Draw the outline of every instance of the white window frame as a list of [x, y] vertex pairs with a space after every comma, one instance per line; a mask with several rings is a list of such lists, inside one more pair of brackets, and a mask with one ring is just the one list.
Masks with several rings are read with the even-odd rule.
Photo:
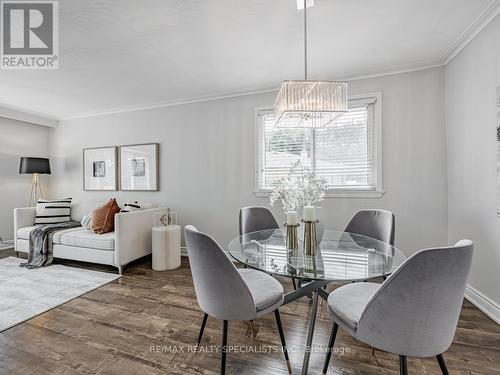
[[[378, 198], [382, 197], [384, 193], [382, 181], [383, 177], [383, 153], [382, 147], [383, 143], [382, 118], [382, 92], [373, 92], [369, 93], [348, 96], [348, 102], [368, 100], [372, 102], [375, 101], [373, 117], [374, 134], [376, 139], [375, 146], [375, 163], [374, 190], [361, 188], [349, 187], [340, 187], [329, 189], [324, 197], [329, 198]], [[255, 107], [255, 181], [254, 194], [258, 197], [269, 197], [272, 189], [259, 189], [259, 180], [262, 167], [262, 163], [261, 154], [263, 145], [261, 144], [262, 136], [262, 130], [260, 125], [259, 112], [273, 109], [273, 106]]]

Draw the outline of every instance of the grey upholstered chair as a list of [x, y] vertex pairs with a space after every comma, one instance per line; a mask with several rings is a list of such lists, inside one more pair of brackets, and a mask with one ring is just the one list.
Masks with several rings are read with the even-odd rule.
[[465, 289], [472, 258], [473, 244], [471, 240], [461, 240], [454, 246], [422, 250], [405, 261], [383, 284], [369, 283], [356, 283], [343, 286], [333, 291], [328, 298], [328, 312], [334, 322], [323, 370], [326, 375], [337, 331], [339, 326], [357, 339], [375, 348], [399, 355], [401, 375], [408, 375], [406, 356], [417, 357], [427, 357], [436, 356], [443, 374], [448, 374], [442, 353], [446, 351], [452, 343], [460, 313]]
[[[250, 233], [262, 230], [274, 229], [278, 229], [280, 227], [271, 211], [268, 208], [259, 206], [250, 206], [241, 208], [239, 212], [239, 232], [240, 236]], [[294, 278], [292, 278], [293, 287], [296, 289], [296, 282]]]
[[348, 223], [345, 229], [345, 232], [353, 233], [370, 237], [389, 244], [393, 246], [395, 237], [395, 216], [391, 211], [374, 209], [366, 209], [357, 211]]
[[282, 285], [272, 277], [260, 271], [249, 269], [237, 269], [229, 258], [215, 240], [208, 235], [200, 232], [193, 226], [187, 225], [185, 229], [185, 236], [192, 275], [198, 304], [205, 313], [198, 338], [198, 345], [200, 344], [208, 315], [223, 321], [223, 338], [221, 368], [221, 374], [225, 374], [226, 351], [227, 345], [228, 321], [233, 320], [250, 321], [261, 317], [269, 313], [274, 312], [288, 370], [291, 374], [291, 369], [278, 307], [283, 303], [284, 293]]
[[262, 230], [275, 229], [280, 227], [271, 211], [265, 207], [253, 206], [255, 207], [244, 207], [240, 209], [239, 216], [239, 230], [240, 236], [253, 232]]

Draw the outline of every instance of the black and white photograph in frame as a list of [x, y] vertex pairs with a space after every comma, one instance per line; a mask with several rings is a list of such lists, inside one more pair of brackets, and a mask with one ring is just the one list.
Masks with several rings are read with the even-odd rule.
[[133, 191], [158, 191], [159, 187], [159, 179], [158, 175], [159, 167], [159, 160], [158, 156], [159, 148], [159, 143], [153, 143], [151, 144], [125, 145], [119, 147], [120, 163], [120, 190]]
[[105, 161], [94, 161], [93, 164], [93, 177], [106, 177], [106, 165]]
[[117, 147], [103, 147], [101, 148], [87, 148], [83, 150], [83, 189], [90, 191], [110, 191], [117, 190]]
[[131, 159], [131, 164], [132, 172], [134, 177], [144, 177], [146, 174], [146, 159], [142, 158]]
[[500, 85], [496, 90], [496, 110], [497, 114], [496, 119], [496, 130], [497, 150], [497, 187], [496, 185], [497, 193], [497, 217], [500, 218]]

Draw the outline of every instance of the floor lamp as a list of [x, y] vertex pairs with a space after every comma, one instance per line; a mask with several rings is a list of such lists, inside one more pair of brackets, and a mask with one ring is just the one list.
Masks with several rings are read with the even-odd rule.
[[37, 203], [38, 198], [43, 198], [43, 195], [39, 179], [39, 174], [51, 174], [50, 163], [49, 159], [47, 158], [25, 157], [21, 157], [20, 163], [19, 174], [32, 174], [32, 179], [29, 196], [27, 202], [27, 206], [29, 207]]

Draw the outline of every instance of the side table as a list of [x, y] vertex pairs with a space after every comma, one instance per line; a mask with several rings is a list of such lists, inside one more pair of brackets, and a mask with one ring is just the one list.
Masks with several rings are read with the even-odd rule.
[[181, 229], [180, 225], [169, 225], [167, 226], [154, 226], [152, 229], [152, 266], [153, 270], [160, 271], [171, 270], [179, 267], [181, 263]]

